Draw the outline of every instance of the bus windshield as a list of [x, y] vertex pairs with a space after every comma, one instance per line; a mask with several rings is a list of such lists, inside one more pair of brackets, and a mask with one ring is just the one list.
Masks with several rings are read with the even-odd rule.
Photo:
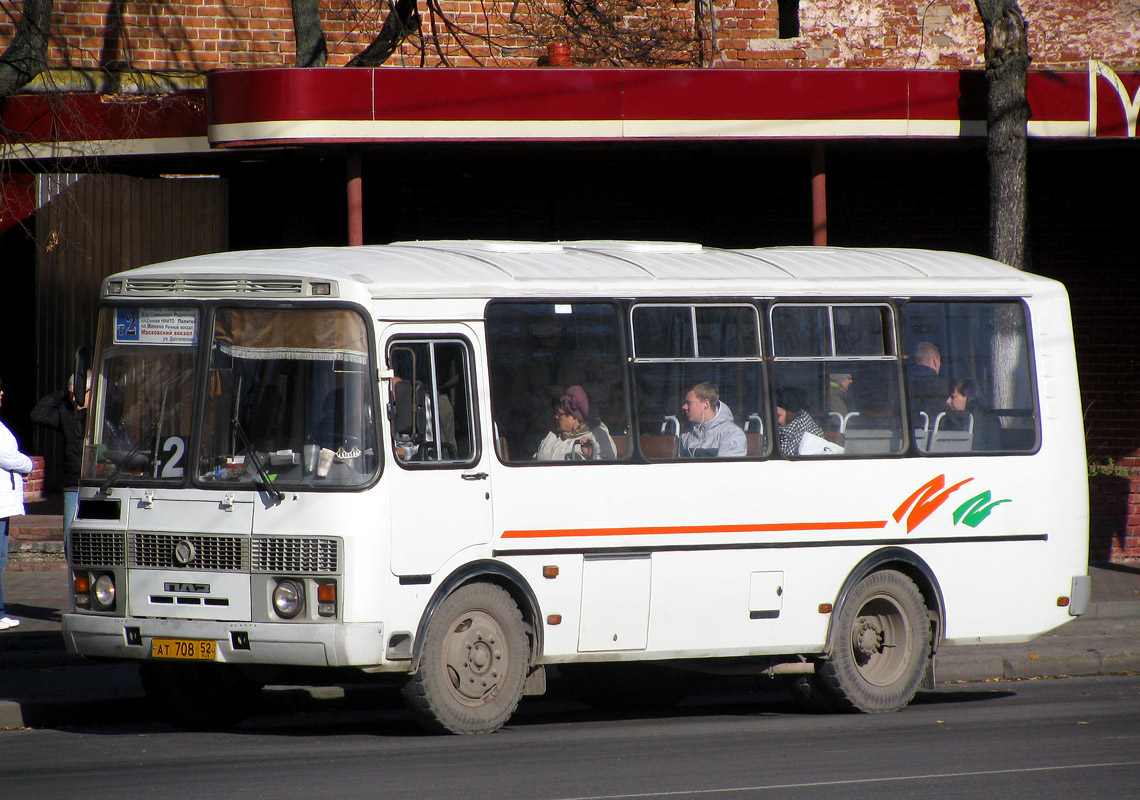
[[99, 320], [99, 356], [94, 377], [97, 399], [84, 452], [82, 477], [112, 483], [129, 479], [180, 483], [184, 476], [184, 459], [191, 432], [194, 379], [198, 357], [199, 311], [187, 308], [103, 308]]
[[367, 329], [360, 315], [346, 310], [248, 309], [221, 308], [215, 314], [209, 361], [197, 480], [211, 484], [272, 482], [273, 486], [340, 487], [369, 483], [378, 465], [369, 364]]

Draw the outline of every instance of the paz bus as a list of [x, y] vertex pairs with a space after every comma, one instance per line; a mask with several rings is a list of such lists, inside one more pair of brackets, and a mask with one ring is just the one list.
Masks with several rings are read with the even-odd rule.
[[239, 722], [262, 686], [293, 674], [395, 677], [415, 718], [433, 731], [476, 734], [504, 726], [524, 695], [543, 693], [552, 666], [592, 702], [672, 702], [700, 672], [779, 676], [798, 700], [815, 707], [868, 712], [897, 711], [934, 680], [936, 654], [943, 645], [1027, 641], [1082, 613], [1088, 604], [1088, 512], [1082, 420], [1067, 294], [1059, 283], [971, 255], [904, 249], [785, 248], [726, 250], [685, 243], [436, 241], [376, 246], [217, 253], [114, 274], [101, 284], [79, 505], [67, 552], [74, 594], [62, 628], [70, 652], [139, 663], [144, 691], [177, 723], [195, 728]]

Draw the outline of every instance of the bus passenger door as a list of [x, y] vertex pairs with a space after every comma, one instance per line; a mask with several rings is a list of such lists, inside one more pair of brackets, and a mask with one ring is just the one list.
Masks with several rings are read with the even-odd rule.
[[389, 488], [391, 529], [391, 566], [394, 574], [412, 579], [436, 574], [452, 556], [467, 547], [488, 543], [491, 537], [490, 458], [480, 447], [478, 429], [479, 406], [474, 387], [487, 383], [475, 380], [477, 333], [462, 324], [430, 325], [395, 325], [383, 332], [381, 352], [394, 377], [386, 382], [386, 446], [388, 461], [383, 480]]

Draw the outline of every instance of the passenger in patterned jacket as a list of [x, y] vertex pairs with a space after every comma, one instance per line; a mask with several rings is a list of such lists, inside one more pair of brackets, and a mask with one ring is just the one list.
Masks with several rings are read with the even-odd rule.
[[785, 388], [777, 391], [777, 421], [779, 428], [779, 448], [782, 455], [790, 457], [798, 454], [801, 442], [805, 433], [811, 433], [818, 437], [823, 437], [823, 431], [805, 407], [804, 394], [801, 390], [793, 388]]

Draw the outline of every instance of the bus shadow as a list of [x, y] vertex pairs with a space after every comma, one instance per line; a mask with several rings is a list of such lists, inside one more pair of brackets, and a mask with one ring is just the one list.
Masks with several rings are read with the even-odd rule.
[[[673, 707], [627, 709], [594, 707], [578, 699], [559, 680], [552, 681], [546, 696], [524, 698], [507, 726], [522, 729], [547, 725], [586, 724], [714, 718], [805, 718], [830, 716], [856, 718], [862, 715], [806, 709], [794, 700], [777, 680], [760, 678], [701, 679], [690, 695]], [[230, 735], [306, 736], [316, 734], [338, 736], [372, 736], [398, 738], [430, 736], [405, 709], [398, 687], [364, 684], [339, 687], [267, 686], [250, 718], [224, 732]], [[105, 721], [103, 725], [66, 725], [72, 729], [94, 734], [120, 733], [125, 729], [177, 734], [183, 731], [161, 719], [141, 696], [117, 709], [118, 713], [92, 715]], [[1015, 696], [1012, 690], [958, 685], [920, 691], [910, 705], [914, 707], [939, 707], [1000, 700]], [[56, 727], [57, 720], [42, 719], [37, 727]]]
[[952, 688], [948, 687], [939, 687], [933, 690], [924, 690], [917, 693], [910, 705], [923, 706], [932, 706], [971, 703], [1006, 699], [1016, 696], [1016, 692], [1008, 689], [996, 689], [985, 687], [970, 688], [965, 685], [956, 685]]

